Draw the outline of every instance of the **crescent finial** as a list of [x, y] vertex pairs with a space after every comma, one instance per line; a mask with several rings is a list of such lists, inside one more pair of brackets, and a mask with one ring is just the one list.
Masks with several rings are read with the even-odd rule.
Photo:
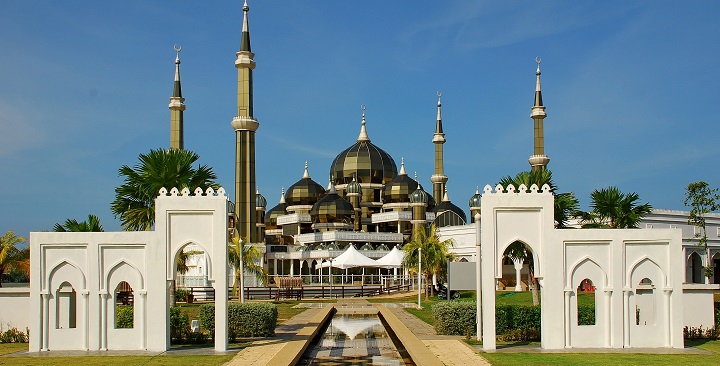
[[537, 56], [535, 62], [536, 60], [536, 62], [538, 65], [539, 66], [542, 61], [541, 57], [539, 56]]
[[176, 44], [173, 47], [173, 48], [176, 52], [177, 53], [181, 52], [182, 48], [183, 47], [181, 47]]
[[438, 98], [440, 98], [442, 96], [442, 92], [438, 90], [437, 93]]

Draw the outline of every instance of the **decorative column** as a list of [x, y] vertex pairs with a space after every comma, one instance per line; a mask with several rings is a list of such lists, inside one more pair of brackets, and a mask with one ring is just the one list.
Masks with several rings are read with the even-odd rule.
[[478, 211], [474, 216], [476, 246], [476, 254], [475, 252], [476, 260], [476, 293], [477, 299], [476, 304], [477, 340], [482, 340], [482, 267], [481, 244], [481, 216]]
[[624, 327], [623, 332], [623, 348], [630, 348], [630, 330], [631, 314], [635, 314], [630, 310], [629, 297], [632, 289], [625, 287], [623, 290], [623, 299], [624, 319], [623, 323]]
[[513, 259], [515, 271], [516, 273], [516, 285], [514, 289], [516, 291], [522, 291], [521, 282], [521, 271], [523, 267], [523, 262], [519, 259]]
[[141, 349], [147, 349], [146, 319], [146, 308], [147, 290], [140, 290], [136, 293], [138, 293], [140, 299], [137, 310], [138, 311], [137, 322], [138, 323], [141, 340]]
[[611, 341], [613, 326], [614, 322], [612, 316], [612, 308], [611, 303], [613, 290], [610, 288], [606, 288], [603, 290], [604, 296], [604, 300], [606, 309], [605, 320], [606, 324], [605, 347], [611, 348]]
[[564, 316], [565, 320], [564, 329], [565, 329], [564, 333], [565, 348], [572, 348], [571, 341], [571, 327], [572, 321], [571, 302], [571, 298], [573, 294], [572, 288], [564, 288]]
[[89, 338], [88, 334], [89, 330], [89, 290], [82, 290], [81, 295], [82, 295], [83, 303], [82, 310], [83, 308], [83, 327], [82, 331], [83, 335], [83, 348], [85, 351], [89, 350]]
[[666, 317], [666, 325], [664, 330], [665, 336], [665, 347], [672, 347], [672, 336], [671, 332], [672, 326], [672, 317], [671, 300], [671, 296], [674, 289], [667, 287], [663, 289], [666, 314], [665, 319]]
[[42, 308], [43, 306], [42, 313], [43, 311], [42, 317], [42, 321], [41, 325], [43, 330], [41, 351], [49, 351], [48, 342], [49, 344], [49, 303], [50, 293], [47, 291], [41, 294], [42, 298]]
[[101, 328], [100, 341], [100, 350], [107, 351], [107, 303], [108, 293], [105, 289], [100, 292], [101, 304], [101, 317], [100, 324]]

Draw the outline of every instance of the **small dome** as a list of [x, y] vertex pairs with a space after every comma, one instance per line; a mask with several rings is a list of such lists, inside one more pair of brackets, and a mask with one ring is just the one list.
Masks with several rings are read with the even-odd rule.
[[310, 214], [311, 214], [313, 223], [353, 223], [354, 209], [352, 204], [337, 194], [335, 187], [331, 185], [330, 189], [326, 195], [314, 204]]
[[411, 203], [422, 203], [427, 204], [429, 200], [429, 196], [427, 192], [426, 192], [420, 187], [414, 191], [410, 196], [409, 198]]
[[353, 180], [353, 181], [348, 184], [345, 189], [346, 194], [358, 194], [362, 195], [362, 188], [360, 184], [354, 179]]
[[[428, 213], [429, 212], [433, 211], [436, 205], [436, 203], [432, 195], [431, 195], [423, 189], [422, 185], [418, 183], [418, 186], [416, 192], [418, 191], [418, 190], [423, 192], [427, 198], [427, 205], [426, 209]], [[412, 193], [415, 194], [415, 192]]]
[[383, 199], [384, 203], [391, 203], [408, 202], [409, 200], [409, 196], [418, 188], [418, 183], [406, 174], [404, 166], [404, 158], [401, 164], [401, 169], [399, 174], [383, 187]]
[[474, 195], [470, 198], [469, 203], [469, 207], [481, 207], [481, 196], [479, 193], [479, 188], [476, 188], [476, 191]]
[[434, 224], [438, 227], [461, 225], [465, 225], [467, 222], [466, 215], [464, 211], [450, 201], [446, 190], [442, 202], [436, 206], [433, 210], [436, 214], [436, 218]]
[[267, 201], [263, 195], [259, 192], [259, 189], [256, 189], [256, 207], [261, 208], [266, 208], [267, 204]]
[[287, 206], [285, 200], [285, 193], [283, 188], [279, 204], [267, 211], [265, 217], [265, 221], [266, 229], [273, 229], [277, 228], [277, 218], [287, 214], [286, 208]]
[[375, 183], [384, 184], [392, 180], [397, 174], [397, 168], [395, 162], [389, 154], [375, 145], [371, 143], [366, 131], [364, 109], [363, 112], [361, 131], [356, 143], [340, 153], [331, 164], [330, 175], [334, 177], [337, 184], [349, 184], [354, 178], [360, 183]]
[[300, 180], [288, 188], [286, 198], [287, 204], [288, 206], [301, 205], [314, 205], [325, 193], [325, 189], [316, 182], [311, 179], [308, 172], [308, 166], [306, 161], [305, 166], [305, 172], [301, 180]]

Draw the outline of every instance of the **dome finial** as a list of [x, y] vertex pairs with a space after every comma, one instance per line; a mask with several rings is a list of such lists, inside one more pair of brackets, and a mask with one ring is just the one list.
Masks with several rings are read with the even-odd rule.
[[414, 174], [414, 179], [417, 183], [418, 180], [417, 171], [415, 171]]
[[310, 177], [308, 167], [308, 163], [309, 162], [305, 161], [305, 165], [304, 172], [302, 179], [310, 179]]
[[286, 203], [285, 200], [285, 192], [284, 187], [282, 187], [281, 192], [281, 197], [279, 202], [280, 204], [284, 204]]
[[538, 55], [536, 58], [536, 62], [537, 66], [536, 75], [540, 75], [541, 73], [540, 69], [540, 65], [542, 61], [542, 60]]
[[445, 189], [444, 195], [442, 201], [443, 202], [450, 202], [450, 201], [447, 188], [446, 186]]
[[400, 175], [407, 175], [404, 164], [404, 157], [401, 157], [401, 168], [399, 173], [397, 174]]
[[175, 62], [176, 64], [180, 64], [179, 55], [182, 49], [182, 47], [178, 46], [175, 44], [173, 47], [176, 53], [176, 57]]
[[476, 192], [474, 193], [479, 194], [479, 186], [476, 186]]
[[366, 126], [365, 111], [366, 107], [365, 105], [361, 105], [362, 114], [361, 129], [359, 136], [357, 140], [359, 142], [364, 142], [362, 141], [369, 142], [370, 140], [368, 134], [367, 136]]

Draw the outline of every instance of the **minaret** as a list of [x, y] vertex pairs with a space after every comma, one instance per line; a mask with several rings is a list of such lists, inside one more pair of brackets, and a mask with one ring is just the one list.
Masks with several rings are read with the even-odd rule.
[[433, 184], [433, 197], [436, 202], [440, 202], [442, 199], [448, 177], [444, 174], [443, 161], [443, 145], [445, 142], [445, 134], [443, 133], [441, 111], [441, 103], [440, 98], [442, 94], [439, 90], [437, 93], [438, 98], [437, 109], [437, 113], [436, 130], [433, 136], [433, 142], [435, 145], [435, 169], [434, 173], [431, 177], [431, 181]]
[[176, 53], [175, 66], [176, 64], [175, 71], [173, 95], [170, 99], [169, 110], [170, 108], [170, 149], [184, 149], [183, 111], [185, 111], [186, 107], [184, 103], [185, 99], [182, 97], [179, 66], [180, 67], [179, 53], [182, 48], [175, 45], [174, 49]]
[[545, 170], [550, 160], [545, 154], [544, 149], [544, 137], [543, 122], [546, 115], [545, 108], [542, 101], [540, 74], [541, 76], [540, 68], [541, 58], [537, 56], [536, 61], [537, 65], [536, 76], [536, 86], [534, 103], [530, 117], [534, 120], [534, 148], [533, 155], [530, 156], [529, 161], [532, 171]]
[[235, 65], [238, 70], [238, 92], [237, 115], [233, 118], [231, 125], [236, 134], [235, 181], [235, 194], [236, 224], [240, 237], [252, 243], [258, 242], [255, 222], [256, 218], [255, 199], [256, 186], [255, 175], [255, 131], [259, 128], [259, 123], [253, 116], [253, 104], [252, 71], [255, 67], [254, 55], [251, 51], [248, 18], [249, 7], [245, 1], [243, 8], [244, 15], [243, 19], [240, 51], [236, 53]]

